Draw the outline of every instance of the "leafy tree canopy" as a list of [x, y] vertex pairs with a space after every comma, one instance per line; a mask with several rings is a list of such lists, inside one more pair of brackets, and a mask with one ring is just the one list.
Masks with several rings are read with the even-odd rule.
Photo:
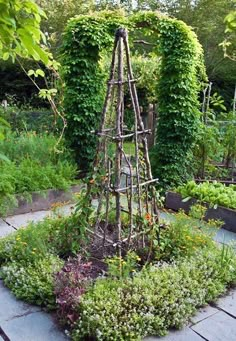
[[56, 55], [58, 51], [58, 47], [61, 45], [62, 35], [64, 30], [67, 22], [70, 18], [80, 14], [86, 14], [90, 11], [95, 9], [93, 0], [36, 0], [36, 2], [43, 10], [46, 14], [46, 18], [42, 17], [41, 27], [42, 31], [46, 34], [48, 43], [50, 46], [50, 50]]
[[16, 57], [31, 58], [38, 61], [41, 61], [47, 64], [49, 60], [48, 54], [40, 47], [41, 41], [45, 42], [45, 37], [41, 31], [40, 28], [41, 17], [45, 16], [44, 12], [40, 8], [33, 0], [12, 0], [10, 1], [0, 0], [0, 58], [7, 61], [10, 57], [14, 61]]
[[231, 57], [236, 49], [236, 44], [235, 15], [235, 0], [139, 0], [135, 1], [127, 0], [120, 1], [114, 0], [101, 0], [96, 2], [102, 7], [117, 7], [118, 3], [122, 6], [129, 10], [135, 11], [146, 10], [157, 10], [183, 21], [188, 25], [192, 27], [204, 49], [204, 57], [208, 76], [214, 85], [214, 91], [218, 91], [226, 99], [227, 107], [231, 102], [236, 81], [236, 63], [229, 58], [225, 58], [225, 54], [220, 44], [224, 41], [226, 36], [225, 31], [225, 18], [227, 15], [226, 22], [230, 31], [227, 35], [227, 42], [230, 42], [230, 46], [227, 46], [227, 52]]

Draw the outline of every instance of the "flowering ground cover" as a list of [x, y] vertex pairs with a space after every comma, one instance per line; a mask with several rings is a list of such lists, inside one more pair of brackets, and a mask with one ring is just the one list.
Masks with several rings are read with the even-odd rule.
[[[219, 226], [216, 222], [208, 225], [201, 220], [179, 213], [169, 222], [163, 221], [159, 240], [154, 236], [149, 237], [154, 246], [148, 260], [149, 249], [140, 249], [129, 251], [120, 258], [115, 254], [102, 258], [98, 251], [94, 252], [94, 241], [90, 238], [86, 240], [80, 228], [80, 217], [76, 214], [66, 217], [57, 216], [19, 230], [11, 235], [0, 240], [0, 253], [1, 275], [5, 283], [17, 297], [31, 303], [46, 307], [49, 310], [56, 310], [59, 321], [69, 330], [73, 340], [83, 340], [90, 336], [100, 340], [116, 339], [125, 340], [139, 340], [148, 335], [163, 335], [171, 328], [181, 328], [195, 312], [197, 308], [213, 301], [230, 287], [236, 283], [236, 255], [230, 247], [220, 247], [211, 238]], [[192, 210], [194, 216], [199, 211], [199, 207]]]

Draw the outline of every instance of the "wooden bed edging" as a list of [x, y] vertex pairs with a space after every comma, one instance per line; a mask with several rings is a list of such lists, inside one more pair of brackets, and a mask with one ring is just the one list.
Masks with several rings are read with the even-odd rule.
[[15, 208], [8, 213], [8, 216], [16, 215], [38, 211], [47, 210], [51, 208], [52, 204], [59, 203], [67, 202], [67, 203], [72, 201], [74, 194], [78, 192], [82, 189], [83, 185], [72, 185], [67, 191], [55, 189], [51, 189], [43, 191], [39, 193], [34, 191], [32, 194], [32, 199], [30, 203], [27, 199], [22, 199], [19, 195], [18, 200], [18, 207]]
[[[209, 204], [205, 203], [204, 205], [208, 208], [206, 212], [206, 220], [211, 219], [219, 219], [223, 221], [224, 221], [224, 225], [222, 227], [225, 229], [236, 233], [236, 210], [231, 209], [220, 206], [219, 206], [215, 209], [209, 207]], [[180, 211], [178, 210], [182, 209], [187, 213], [189, 212], [190, 206], [197, 202], [197, 200], [195, 199], [190, 199], [189, 201], [185, 202], [181, 201], [183, 200], [180, 194], [173, 192], [167, 192], [166, 194], [165, 205], [166, 208], [171, 209], [175, 211]]]

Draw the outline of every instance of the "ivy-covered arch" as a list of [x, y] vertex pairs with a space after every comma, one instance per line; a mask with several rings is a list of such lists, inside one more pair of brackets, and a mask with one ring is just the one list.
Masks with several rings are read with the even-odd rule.
[[95, 139], [90, 132], [98, 123], [104, 97], [105, 81], [106, 79], [100, 63], [103, 51], [112, 48], [114, 33], [119, 26], [127, 27], [129, 31], [142, 30], [142, 34], [153, 35], [158, 42], [153, 51], [161, 56], [160, 78], [157, 87], [157, 98], [159, 114], [157, 132], [157, 142], [153, 154], [154, 172], [160, 179], [162, 183], [176, 184], [185, 179], [189, 174], [189, 166], [191, 162], [191, 153], [197, 132], [199, 116], [199, 109], [198, 94], [201, 78], [205, 77], [201, 47], [196, 36], [190, 28], [181, 21], [161, 15], [156, 12], [143, 12], [127, 17], [120, 12], [101, 12], [96, 14], [79, 16], [72, 19], [68, 23], [64, 38], [62, 61], [64, 69], [64, 77], [66, 85], [65, 100], [65, 106], [68, 122], [67, 134], [72, 146], [76, 150], [79, 165], [86, 168], [94, 155]]

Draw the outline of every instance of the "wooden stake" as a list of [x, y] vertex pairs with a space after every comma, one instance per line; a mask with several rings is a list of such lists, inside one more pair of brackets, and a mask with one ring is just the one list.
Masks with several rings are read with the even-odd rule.
[[[116, 112], [116, 135], [117, 137], [121, 136], [121, 131], [123, 112], [123, 72], [123, 41], [122, 36], [124, 32], [123, 28], [116, 31], [116, 37], [117, 35], [119, 40], [118, 43], [118, 79], [119, 83], [117, 84], [118, 88], [118, 96]], [[122, 139], [117, 139], [116, 144], [116, 154], [115, 177], [116, 199], [116, 216], [117, 234], [118, 254], [121, 259], [121, 196], [119, 191], [121, 183], [121, 170], [122, 154], [122, 150], [123, 144]]]

